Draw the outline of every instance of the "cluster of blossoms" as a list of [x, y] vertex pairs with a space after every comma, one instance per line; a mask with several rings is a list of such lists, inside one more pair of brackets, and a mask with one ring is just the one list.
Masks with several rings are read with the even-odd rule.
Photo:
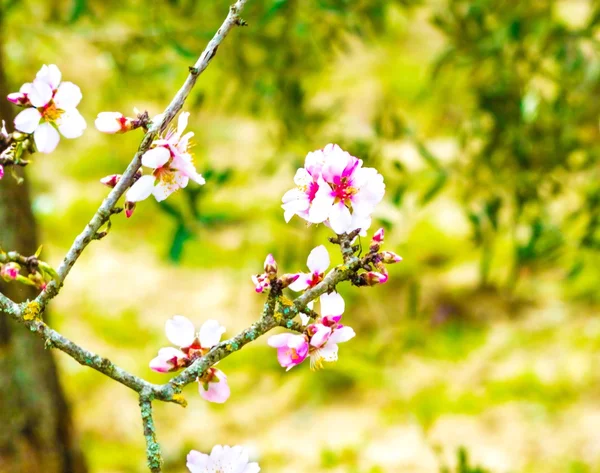
[[332, 362], [337, 360], [338, 352], [338, 343], [346, 342], [354, 337], [355, 333], [352, 328], [339, 323], [345, 308], [344, 299], [336, 292], [320, 296], [321, 316], [307, 326], [304, 334], [296, 334], [284, 333], [272, 336], [268, 339], [268, 344], [272, 347], [277, 348], [277, 355], [280, 365], [288, 370], [301, 363], [309, 356], [312, 369], [322, 368], [323, 361]]
[[[6, 98], [14, 104], [25, 109], [18, 114], [14, 121], [15, 130], [26, 135], [32, 135], [36, 150], [45, 153], [53, 152], [60, 140], [60, 134], [66, 138], [76, 138], [82, 135], [87, 126], [85, 120], [76, 108], [81, 100], [82, 94], [78, 86], [70, 82], [61, 82], [62, 75], [56, 64], [42, 66], [33, 82], [24, 84], [18, 92], [9, 94]], [[149, 174], [136, 176], [136, 180], [126, 194], [125, 210], [128, 217], [133, 213], [135, 203], [153, 195], [157, 201], [162, 201], [174, 192], [187, 186], [190, 180], [202, 185], [206, 182], [195, 168], [192, 156], [189, 151], [192, 132], [184, 133], [187, 126], [189, 113], [180, 113], [177, 129], [170, 129], [163, 135], [154, 140], [149, 149], [142, 155], [142, 165], [150, 170]], [[127, 117], [118, 112], [100, 112], [95, 121], [96, 128], [101, 132], [113, 134], [127, 132], [141, 127], [145, 129], [148, 122], [148, 114], [142, 114], [135, 118]], [[101, 183], [114, 187], [119, 180], [119, 174], [102, 178]], [[154, 117], [153, 123], [161, 122], [163, 116]], [[4, 168], [0, 164], [0, 180], [4, 174]], [[3, 125], [2, 136], [8, 137]], [[13, 155], [10, 162], [14, 163], [18, 161]], [[17, 139], [16, 133], [11, 138]]]
[[82, 98], [82, 94], [78, 86], [70, 82], [61, 82], [62, 76], [60, 71], [56, 65], [43, 65], [33, 82], [24, 84], [17, 93], [8, 94], [8, 100], [18, 106], [26, 108], [15, 117], [14, 124], [16, 130], [26, 134], [32, 134], [37, 150], [43, 153], [50, 153], [55, 149], [60, 140], [59, 132], [66, 138], [76, 138], [82, 135], [86, 127], [86, 122], [76, 108]]
[[345, 234], [360, 228], [362, 236], [371, 225], [371, 215], [375, 207], [382, 199], [385, 192], [383, 177], [373, 168], [363, 167], [363, 161], [351, 155], [334, 144], [328, 144], [325, 148], [310, 153], [306, 156], [304, 167], [297, 170], [294, 180], [296, 187], [285, 193], [282, 199], [285, 219], [287, 223], [295, 214], [310, 223], [323, 223], [331, 228], [336, 234]]
[[[176, 315], [166, 322], [165, 330], [168, 340], [179, 348], [169, 347], [161, 348], [157, 356], [150, 363], [150, 368], [157, 372], [163, 373], [175, 371], [188, 366], [208, 352], [212, 347], [218, 344], [226, 329], [215, 320], [208, 320], [201, 326], [200, 331], [196, 333], [194, 325], [190, 320], [183, 316]], [[226, 374], [212, 366], [198, 380], [200, 395], [207, 401], [218, 403], [223, 403], [230, 397], [230, 389], [228, 385]]]

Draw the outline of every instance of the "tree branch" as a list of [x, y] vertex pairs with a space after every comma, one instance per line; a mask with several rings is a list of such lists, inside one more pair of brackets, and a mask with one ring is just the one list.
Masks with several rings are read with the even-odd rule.
[[71, 269], [83, 251], [93, 239], [99, 229], [107, 222], [116, 203], [132, 183], [135, 175], [141, 165], [141, 156], [148, 150], [157, 134], [165, 130], [175, 116], [181, 109], [201, 73], [206, 69], [216, 53], [219, 46], [234, 26], [246, 24], [239, 16], [247, 0], [238, 0], [230, 8], [228, 15], [219, 29], [208, 44], [194, 65], [184, 83], [163, 113], [161, 120], [152, 126], [143, 138], [138, 150], [117, 184], [104, 200], [95, 214], [85, 228], [77, 237], [57, 270], [58, 276], [55, 280], [49, 283], [36, 299], [43, 309], [50, 300], [57, 295]]
[[140, 396], [139, 403], [143, 425], [144, 436], [146, 441], [146, 454], [148, 467], [152, 473], [161, 473], [162, 469], [162, 460], [160, 446], [157, 441], [154, 422], [152, 412], [151, 394], [144, 392]]

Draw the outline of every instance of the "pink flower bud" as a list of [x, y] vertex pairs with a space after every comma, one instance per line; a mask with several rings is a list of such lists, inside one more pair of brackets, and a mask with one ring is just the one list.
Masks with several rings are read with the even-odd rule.
[[119, 181], [121, 177], [121, 174], [113, 174], [111, 175], [105, 176], [104, 178], [100, 179], [100, 182], [104, 185], [109, 186], [107, 187], [113, 188], [116, 186]]
[[281, 287], [285, 288], [289, 286], [293, 283], [300, 277], [300, 273], [292, 274], [286, 273], [280, 277]]
[[8, 281], [16, 279], [19, 274], [20, 269], [20, 265], [14, 262], [10, 262], [5, 264], [0, 267], [0, 277]]
[[136, 203], [134, 202], [126, 201], [125, 204], [125, 213], [127, 218], [129, 218], [133, 215], [136, 205]]
[[0, 178], [1, 180], [4, 176], [4, 169], [2, 165], [0, 165]]
[[277, 274], [277, 264], [272, 254], [268, 254], [268, 255], [265, 260], [264, 265], [264, 270], [267, 275], [274, 276]]
[[24, 107], [28, 105], [29, 105], [29, 100], [27, 94], [19, 92], [15, 93], [12, 93], [7, 96], [8, 101], [18, 106]]
[[381, 272], [376, 272], [372, 271], [361, 275], [367, 286], [373, 286], [377, 284], [382, 284], [386, 283], [389, 277], [387, 273]]
[[402, 261], [402, 257], [401, 257], [393, 252], [389, 251], [383, 251], [382, 253], [381, 251], [382, 262], [386, 264], [393, 264]]
[[267, 275], [265, 274], [258, 274], [260, 275], [255, 275], [251, 276], [252, 281], [255, 285], [255, 290], [257, 293], [261, 293], [266, 291], [270, 289], [271, 285], [270, 286], [270, 281]]
[[102, 132], [111, 134], [120, 133], [124, 133], [133, 129], [133, 119], [129, 118], [118, 112], [100, 112], [95, 121], [95, 125], [98, 130]]
[[382, 244], [384, 241], [384, 228], [379, 228], [375, 233], [373, 236], [372, 241]]

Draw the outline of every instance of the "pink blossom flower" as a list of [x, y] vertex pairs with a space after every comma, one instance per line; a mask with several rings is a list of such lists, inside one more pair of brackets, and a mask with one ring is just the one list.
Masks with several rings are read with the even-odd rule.
[[82, 97], [79, 87], [70, 82], [61, 82], [61, 73], [57, 66], [53, 65], [44, 65], [37, 74], [35, 79], [32, 83], [22, 86], [18, 98], [12, 93], [8, 99], [28, 108], [18, 114], [14, 121], [15, 128], [22, 133], [32, 134], [37, 150], [44, 153], [50, 153], [55, 149], [60, 139], [59, 131], [65, 138], [76, 138], [82, 135], [87, 125], [84, 119], [76, 108]]
[[110, 134], [120, 133], [124, 133], [131, 130], [133, 127], [133, 119], [126, 117], [121, 112], [100, 112], [95, 121], [95, 126], [99, 131]]
[[17, 278], [19, 274], [20, 269], [20, 265], [14, 262], [10, 262], [0, 266], [0, 277], [6, 280], [13, 280]]
[[157, 356], [150, 363], [150, 368], [154, 371], [161, 373], [167, 373], [165, 372], [175, 371], [188, 364], [188, 356], [180, 350], [172, 347], [166, 347], [160, 349]]
[[228, 385], [226, 375], [220, 370], [211, 367], [206, 371], [202, 377], [198, 379], [199, 391], [201, 397], [210, 402], [219, 403], [224, 403], [230, 397], [230, 388]]
[[321, 245], [314, 248], [310, 253], [307, 260], [307, 266], [310, 271], [309, 273], [298, 273], [299, 278], [288, 287], [295, 292], [303, 291], [308, 288], [313, 287], [323, 280], [325, 271], [327, 270], [330, 265], [330, 257], [324, 245]]
[[346, 342], [355, 336], [355, 332], [352, 328], [339, 324], [343, 312], [345, 308], [344, 300], [338, 293], [334, 292], [330, 294], [323, 294], [320, 299], [321, 305], [321, 314], [322, 316], [321, 321], [311, 325], [307, 328], [309, 334], [311, 334], [309, 352], [311, 363], [311, 369], [317, 369], [322, 368], [323, 361], [332, 362], [337, 360], [338, 352], [338, 343]]
[[0, 178], [1, 180], [4, 176], [4, 168], [1, 164], [0, 166]]
[[[168, 340], [179, 348], [168, 347], [160, 349], [158, 355], [150, 363], [150, 368], [155, 371], [163, 373], [177, 370], [190, 365], [197, 359], [203, 356], [213, 347], [218, 344], [225, 329], [217, 320], [207, 320], [201, 327], [198, 333], [195, 329], [194, 324], [184, 316], [176, 315], [165, 323], [165, 330]], [[226, 401], [230, 393], [226, 375], [221, 371], [211, 367], [198, 380], [200, 393], [205, 400], [221, 403]]]
[[383, 177], [373, 168], [362, 168], [363, 161], [343, 150], [337, 145], [329, 144], [322, 150], [309, 153], [305, 160], [305, 166], [297, 171], [294, 181], [297, 187], [287, 192], [283, 198], [284, 217], [288, 222], [294, 214], [312, 223], [324, 222], [338, 234], [347, 233], [359, 228], [363, 234], [371, 225], [371, 215], [375, 207], [382, 199], [385, 192]]
[[165, 136], [154, 141], [151, 148], [142, 155], [142, 165], [153, 170], [152, 174], [140, 177], [132, 186], [127, 193], [126, 197], [129, 202], [137, 202], [145, 199], [152, 195], [160, 202], [179, 189], [187, 186], [190, 179], [201, 185], [205, 184], [205, 180], [195, 169], [191, 155], [188, 151], [189, 139], [193, 136], [193, 132], [183, 133], [187, 125], [189, 113], [180, 113], [177, 130], [170, 130]]
[[186, 465], [190, 473], [257, 473], [261, 470], [257, 462], [249, 462], [249, 454], [243, 447], [239, 446], [231, 447], [227, 446], [215, 445], [209, 455], [193, 450], [187, 456], [187, 461]]
[[280, 365], [288, 371], [295, 366], [303, 362], [306, 358], [308, 354], [309, 348], [308, 340], [306, 335], [296, 335], [289, 333], [285, 333], [272, 336], [268, 339], [268, 345], [277, 349], [277, 355]]

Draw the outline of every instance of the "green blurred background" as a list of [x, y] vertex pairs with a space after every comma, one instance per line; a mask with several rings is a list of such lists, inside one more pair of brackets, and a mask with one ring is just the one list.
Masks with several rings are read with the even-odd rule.
[[[388, 193], [376, 212], [373, 228], [386, 227], [386, 246], [404, 257], [384, 286], [357, 290], [345, 285], [339, 288], [347, 301], [346, 322], [357, 330], [357, 338], [340, 347], [340, 361], [316, 373], [305, 364], [285, 374], [263, 338], [219, 364], [229, 377], [233, 395], [223, 407], [204, 402], [190, 385], [185, 392], [190, 406], [156, 405], [157, 425], [167, 472], [183, 472], [185, 454], [192, 448], [207, 452], [215, 443], [248, 445], [264, 471], [377, 473], [382, 472], [600, 472], [600, 227], [600, 3], [590, 0], [395, 0], [249, 0], [244, 16], [250, 26], [232, 31], [187, 101], [197, 166], [209, 181], [201, 190], [192, 184], [160, 205], [150, 200], [140, 204], [131, 220], [116, 216], [109, 238], [89, 245], [53, 306], [53, 326], [73, 340], [156, 383], [169, 378], [149, 371], [148, 362], [167, 341], [162, 330], [167, 317], [181, 313], [198, 323], [217, 317], [231, 336], [258, 317], [263, 297], [255, 294], [249, 276], [260, 271], [265, 255], [272, 251], [284, 272], [303, 270], [309, 249], [327, 241], [327, 228], [306, 227], [299, 219], [285, 225], [280, 200], [307, 152], [334, 141], [384, 174]], [[89, 122], [83, 139], [62, 141], [53, 155], [36, 155], [28, 172], [46, 260], [56, 265], [108, 191], [97, 182], [104, 175], [123, 172], [142, 135], [105, 136], [94, 129], [93, 120], [99, 111], [163, 110], [227, 12], [228, 1], [4, 0], [5, 67], [14, 91], [45, 63], [54, 63], [84, 91], [80, 110]], [[135, 396], [123, 387], [57, 353], [62, 383], [73, 408], [76, 429], [91, 473], [145, 472], [143, 438]], [[461, 446], [468, 451], [470, 467], [456, 455]]]

